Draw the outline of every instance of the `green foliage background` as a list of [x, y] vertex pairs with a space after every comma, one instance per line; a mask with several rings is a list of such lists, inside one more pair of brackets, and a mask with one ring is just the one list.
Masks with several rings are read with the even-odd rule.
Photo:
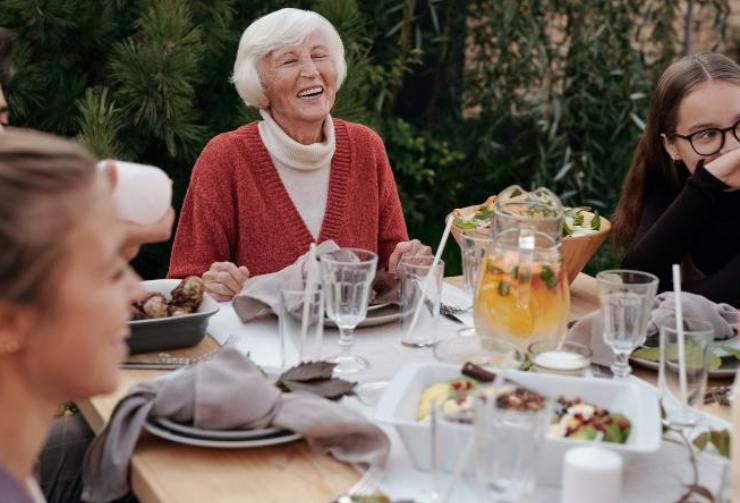
[[[347, 47], [349, 73], [332, 114], [373, 126], [383, 137], [394, 169], [411, 234], [431, 244], [439, 240], [444, 215], [455, 207], [473, 204], [515, 182], [527, 187], [545, 185], [557, 191], [568, 204], [590, 204], [605, 214], [613, 212], [621, 181], [645, 118], [650, 90], [661, 71], [677, 56], [682, 43], [680, 2], [649, 0], [382, 0], [363, 2], [352, 0], [276, 1], [224, 0], [1, 0], [0, 22], [18, 35], [17, 73], [7, 86], [13, 124], [76, 137], [98, 155], [163, 166], [175, 182], [175, 206], [180, 206], [196, 156], [211, 137], [256, 118], [256, 112], [243, 106], [229, 81], [240, 33], [253, 19], [283, 6], [316, 9], [336, 25]], [[134, 265], [145, 278], [162, 277], [167, 269], [169, 243], [145, 247]], [[727, 0], [702, 1], [696, 8], [710, 11], [718, 42], [722, 41], [729, 9]], [[619, 260], [606, 246], [589, 266], [592, 271]], [[448, 274], [460, 271], [457, 247], [447, 248]]]

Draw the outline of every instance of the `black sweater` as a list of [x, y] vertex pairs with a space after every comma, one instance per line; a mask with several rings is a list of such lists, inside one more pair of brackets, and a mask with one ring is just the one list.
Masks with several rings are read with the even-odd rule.
[[727, 186], [707, 171], [701, 161], [692, 176], [684, 166], [680, 167], [681, 190], [677, 193], [666, 186], [654, 186], [647, 189], [639, 227], [632, 245], [623, 260], [623, 267], [654, 273], [660, 280], [659, 291], [672, 289], [671, 265], [689, 257], [705, 278], [685, 281], [682, 286], [684, 290], [702, 295], [715, 302], [725, 302], [737, 307], [740, 305], [740, 191], [726, 191]]

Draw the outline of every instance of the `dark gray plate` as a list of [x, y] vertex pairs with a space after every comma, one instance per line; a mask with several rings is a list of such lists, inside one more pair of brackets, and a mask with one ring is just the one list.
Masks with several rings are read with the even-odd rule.
[[[143, 320], [130, 321], [131, 337], [127, 340], [131, 354], [168, 350], [193, 346], [202, 341], [206, 334], [209, 318], [219, 311], [219, 305], [213, 298], [206, 294], [197, 312], [190, 314], [173, 317]], [[179, 284], [179, 279], [162, 279], [142, 282], [144, 289], [150, 292], [160, 293], [169, 299], [171, 291]]]

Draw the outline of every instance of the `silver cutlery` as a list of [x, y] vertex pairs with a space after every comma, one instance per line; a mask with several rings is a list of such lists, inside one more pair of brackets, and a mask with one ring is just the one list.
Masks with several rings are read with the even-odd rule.
[[192, 365], [202, 361], [212, 359], [219, 351], [225, 347], [235, 346], [237, 341], [233, 335], [229, 335], [222, 346], [213, 349], [201, 355], [193, 357], [176, 357], [166, 352], [160, 352], [157, 356], [157, 360], [151, 361], [142, 361], [130, 360], [123, 363], [120, 367], [124, 369], [145, 370], [173, 370]]
[[363, 476], [355, 485], [351, 487], [348, 493], [340, 496], [336, 499], [336, 503], [354, 503], [357, 501], [364, 500], [364, 498], [370, 498], [377, 495], [379, 486], [382, 480], [383, 474], [383, 470], [376, 467], [372, 467], [365, 472]]

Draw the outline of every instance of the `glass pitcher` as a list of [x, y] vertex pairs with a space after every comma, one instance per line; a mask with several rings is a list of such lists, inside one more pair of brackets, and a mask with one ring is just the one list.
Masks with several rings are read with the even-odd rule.
[[563, 207], [558, 197], [548, 189], [542, 187], [529, 192], [517, 185], [513, 185], [500, 192], [496, 198], [493, 209], [492, 236], [494, 237], [501, 232], [511, 229], [526, 229], [543, 232], [551, 237], [556, 243], [560, 243], [562, 232]]
[[474, 304], [474, 315], [476, 331], [483, 336], [502, 338], [512, 342], [524, 352], [532, 342], [544, 340], [558, 342], [564, 337], [569, 313], [569, 290], [566, 272], [563, 264], [560, 241], [562, 220], [562, 206], [556, 195], [544, 188], [528, 193], [517, 185], [503, 191], [494, 203], [493, 238], [481, 269]]

